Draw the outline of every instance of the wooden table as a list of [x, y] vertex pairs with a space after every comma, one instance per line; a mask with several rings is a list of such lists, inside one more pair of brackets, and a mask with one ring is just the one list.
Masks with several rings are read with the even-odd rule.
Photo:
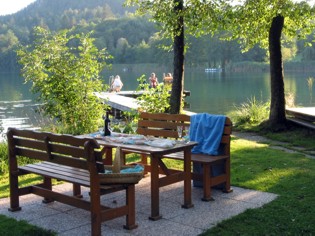
[[[196, 142], [182, 143], [178, 143], [174, 146], [169, 148], [162, 148], [154, 147], [146, 145], [135, 145], [125, 144], [113, 142], [109, 142], [102, 139], [97, 139], [100, 145], [102, 145], [110, 149], [115, 148], [119, 146], [122, 150], [126, 149], [129, 152], [144, 153], [150, 156], [151, 162], [151, 214], [148, 218], [152, 220], [157, 220], [161, 218], [159, 207], [159, 188], [168, 185], [181, 181], [184, 181], [184, 202], [182, 206], [184, 208], [189, 208], [193, 207], [192, 201], [191, 190], [191, 149], [197, 144]], [[163, 155], [179, 152], [184, 151], [184, 170], [180, 172], [175, 173], [167, 171], [167, 168], [163, 162]], [[167, 173], [164, 177], [159, 177], [159, 168], [161, 168]]]

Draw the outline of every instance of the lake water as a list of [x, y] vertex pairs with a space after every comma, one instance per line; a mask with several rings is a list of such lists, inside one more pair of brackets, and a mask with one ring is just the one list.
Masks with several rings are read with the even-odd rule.
[[[251, 98], [254, 97], [258, 100], [266, 101], [270, 99], [270, 78], [269, 73], [243, 73], [223, 74], [215, 72], [205, 72], [201, 70], [185, 69], [185, 90], [189, 90], [192, 94], [185, 99], [189, 106], [185, 109], [195, 112], [205, 112], [215, 114], [226, 114], [236, 106], [246, 102]], [[40, 126], [42, 122], [42, 118], [35, 114], [35, 110], [37, 106], [33, 100], [34, 96], [29, 90], [30, 84], [24, 84], [24, 80], [18, 74], [10, 73], [0, 73], [0, 119], [5, 130], [10, 126], [27, 128]], [[308, 84], [307, 79], [311, 77], [315, 77], [312, 73], [307, 74], [301, 73], [285, 73], [285, 85], [286, 91], [295, 95], [295, 104], [299, 106], [315, 106], [315, 80], [314, 86], [310, 88]], [[109, 76], [119, 74], [124, 84], [123, 90], [135, 90], [138, 85], [137, 78], [144, 74], [148, 78], [151, 72], [155, 72], [161, 82], [163, 73], [169, 72], [167, 68], [160, 68], [156, 70], [152, 67], [132, 68], [124, 68], [120, 66], [108, 71], [103, 74], [104, 82], [108, 83]]]

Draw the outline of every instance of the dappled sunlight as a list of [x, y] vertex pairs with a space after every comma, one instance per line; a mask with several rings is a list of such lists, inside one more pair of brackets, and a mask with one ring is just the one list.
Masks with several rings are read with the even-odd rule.
[[274, 192], [271, 190], [275, 188], [273, 187], [280, 187], [276, 185], [281, 185], [280, 182], [285, 178], [289, 179], [290, 178], [294, 179], [293, 178], [296, 173], [296, 170], [292, 169], [275, 169], [269, 168], [271, 169], [266, 169], [266, 171], [260, 174], [256, 175], [254, 179], [251, 179], [247, 181], [244, 181], [243, 184], [247, 186], [252, 186], [256, 188], [257, 188], [258, 185], [259, 190], [263, 191], [267, 191]]
[[252, 189], [280, 194], [284, 194], [298, 192], [301, 181], [305, 183], [310, 181], [302, 177], [313, 171], [311, 169], [313, 165], [312, 159], [306, 158], [299, 152], [289, 153], [285, 150], [270, 148], [271, 144], [267, 143], [261, 143], [254, 141], [245, 140], [245, 139], [234, 138], [231, 143], [231, 185], [244, 187]]
[[245, 139], [232, 139], [231, 144], [231, 151], [235, 150], [240, 150], [246, 148], [264, 148], [269, 146], [269, 144], [257, 142], [258, 141], [253, 141]]

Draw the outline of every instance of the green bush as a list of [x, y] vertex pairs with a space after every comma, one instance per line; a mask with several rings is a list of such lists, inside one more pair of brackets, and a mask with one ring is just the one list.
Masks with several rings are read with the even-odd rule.
[[252, 99], [248, 99], [248, 102], [244, 103], [243, 103], [239, 106], [235, 106], [235, 110], [231, 112], [228, 114], [231, 118], [236, 126], [253, 125], [258, 125], [265, 120], [267, 120], [269, 116], [270, 108], [270, 102], [267, 102], [257, 101], [255, 97], [250, 98]]
[[94, 132], [102, 121], [102, 115], [106, 107], [102, 104], [101, 100], [94, 95], [94, 92], [107, 90], [106, 86], [100, 78], [100, 73], [107, 65], [105, 61], [111, 57], [106, 53], [105, 49], [99, 51], [94, 44], [94, 39], [90, 38], [91, 33], [74, 34], [71, 30], [64, 30], [56, 33], [52, 33], [48, 30], [38, 27], [34, 27], [35, 36], [34, 45], [21, 46], [17, 52], [19, 59], [19, 63], [23, 65], [22, 74], [26, 82], [32, 83], [32, 92], [38, 95], [38, 100], [43, 103], [43, 107], [44, 114], [54, 119], [57, 122], [56, 127], [66, 133], [77, 134]]
[[141, 77], [137, 79], [139, 83], [139, 85], [136, 91], [143, 90], [144, 92], [142, 95], [137, 98], [137, 103], [139, 104], [141, 112], [142, 111], [154, 113], [163, 113], [165, 112], [169, 109], [170, 105], [169, 101], [170, 95], [169, 90], [170, 90], [169, 86], [165, 86], [163, 83], [157, 84], [159, 85], [155, 88], [149, 88], [149, 84], [147, 83], [144, 75], [141, 76]]
[[7, 173], [8, 171], [8, 154], [7, 143], [3, 142], [0, 142], [0, 174]]

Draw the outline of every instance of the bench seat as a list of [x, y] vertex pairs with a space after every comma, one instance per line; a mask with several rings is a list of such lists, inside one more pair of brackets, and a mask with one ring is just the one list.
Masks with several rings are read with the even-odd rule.
[[[40, 163], [29, 164], [19, 167], [19, 172], [20, 170], [21, 175], [26, 174], [36, 174], [58, 180], [59, 181], [63, 181], [75, 184], [86, 187], [90, 187], [90, 180], [89, 171], [81, 169], [58, 164], [49, 162], [38, 162]], [[121, 185], [100, 185], [100, 190], [101, 188], [102, 193], [109, 193], [118, 190], [123, 190], [125, 186]], [[78, 196], [79, 194], [75, 194]]]

